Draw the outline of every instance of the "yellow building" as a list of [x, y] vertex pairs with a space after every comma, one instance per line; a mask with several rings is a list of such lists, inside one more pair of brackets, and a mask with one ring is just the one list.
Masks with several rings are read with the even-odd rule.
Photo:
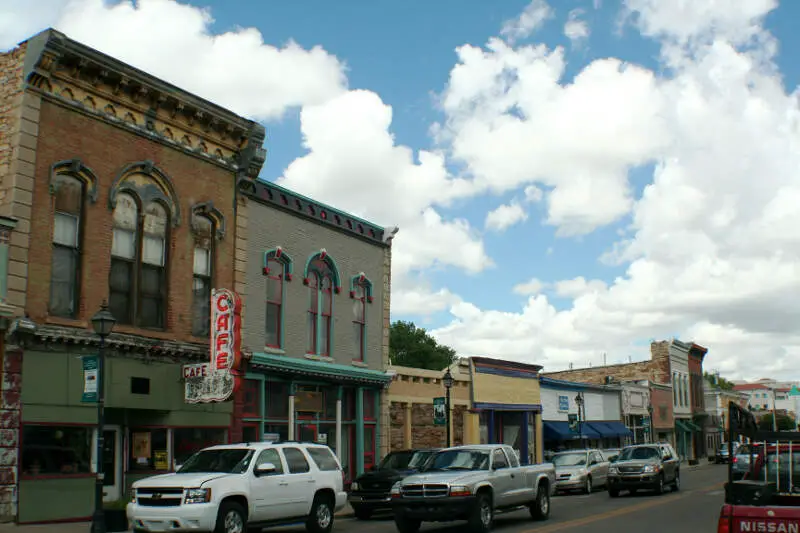
[[465, 433], [469, 435], [477, 435], [476, 443], [508, 444], [519, 452], [521, 463], [537, 463], [543, 461], [542, 410], [539, 380], [541, 366], [481, 357], [473, 357], [467, 361], [471, 384], [470, 393], [471, 412], [467, 415]]

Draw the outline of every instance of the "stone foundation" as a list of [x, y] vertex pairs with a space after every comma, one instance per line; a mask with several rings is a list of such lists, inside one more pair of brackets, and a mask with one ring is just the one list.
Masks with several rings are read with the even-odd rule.
[[10, 522], [15, 520], [17, 513], [17, 485], [21, 415], [21, 404], [22, 352], [16, 349], [6, 351], [3, 357], [2, 380], [0, 387], [0, 397], [2, 401], [0, 405], [0, 522]]

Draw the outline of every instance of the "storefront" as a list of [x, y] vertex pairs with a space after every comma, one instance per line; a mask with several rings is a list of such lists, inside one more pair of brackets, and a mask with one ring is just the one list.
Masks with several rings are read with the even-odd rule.
[[539, 373], [541, 366], [473, 356], [470, 360], [473, 414], [477, 414], [478, 435], [480, 443], [504, 444], [512, 446], [518, 453], [522, 464], [534, 464], [542, 461], [541, 416], [542, 410], [539, 386]]
[[686, 461], [695, 459], [694, 439], [696, 434], [702, 435], [703, 431], [701, 427], [694, 423], [691, 418], [679, 418], [675, 417], [675, 447], [677, 452], [681, 459]]
[[[105, 416], [103, 468], [105, 484], [104, 501], [110, 505], [119, 505], [126, 500], [130, 485], [141, 478], [171, 471], [195, 451], [205, 446], [228, 442], [232, 408], [230, 403], [191, 405], [184, 402], [182, 366], [169, 360], [179, 354], [120, 355], [120, 349], [133, 340], [128, 336], [112, 336], [106, 353], [105, 378]], [[94, 496], [97, 407], [94, 401], [85, 401], [83, 356], [97, 353], [90, 348], [77, 347], [72, 351], [50, 351], [26, 349], [22, 361], [22, 382], [21, 393], [22, 415], [19, 449], [18, 519], [20, 523], [87, 519], [94, 509]], [[51, 334], [64, 345], [66, 329], [40, 325], [36, 336]], [[83, 333], [74, 329], [71, 338], [77, 342]], [[207, 358], [207, 353], [198, 351], [191, 356]]]
[[379, 459], [381, 427], [381, 398], [391, 380], [391, 375], [376, 370], [261, 353], [255, 353], [251, 358], [243, 387], [241, 407], [242, 434], [245, 441], [278, 440], [292, 440], [324, 443], [331, 447], [340, 459], [348, 481], [372, 467]]

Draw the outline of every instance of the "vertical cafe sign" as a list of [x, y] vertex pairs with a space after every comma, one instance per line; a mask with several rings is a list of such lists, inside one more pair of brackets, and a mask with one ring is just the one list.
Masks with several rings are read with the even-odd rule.
[[183, 365], [183, 375], [185, 382], [185, 402], [190, 403], [200, 403], [221, 402], [230, 400], [240, 385], [241, 381], [240, 367], [241, 363], [241, 300], [237, 293], [228, 289], [214, 289], [211, 296], [210, 337], [210, 363]]

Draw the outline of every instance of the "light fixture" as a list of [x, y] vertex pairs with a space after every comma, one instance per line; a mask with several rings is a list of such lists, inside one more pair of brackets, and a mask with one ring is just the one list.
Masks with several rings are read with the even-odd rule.
[[104, 300], [99, 311], [91, 318], [91, 321], [94, 329], [98, 336], [104, 338], [111, 334], [115, 325], [116, 321], [114, 317], [110, 312], [106, 301]]

